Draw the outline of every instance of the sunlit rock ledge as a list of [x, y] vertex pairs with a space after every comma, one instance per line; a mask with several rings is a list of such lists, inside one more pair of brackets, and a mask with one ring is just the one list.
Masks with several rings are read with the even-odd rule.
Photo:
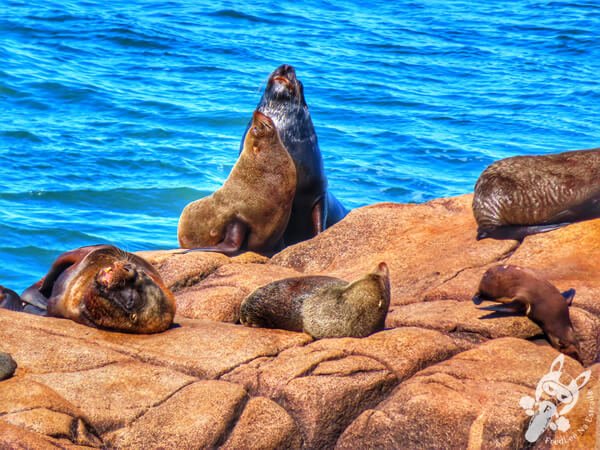
[[[550, 233], [527, 237], [521, 245], [515, 241], [474, 240], [476, 227], [470, 208], [470, 194], [416, 205], [381, 203], [352, 211], [345, 220], [309, 241], [290, 247], [269, 259], [251, 253], [232, 258], [213, 253], [176, 254], [172, 251], [139, 252], [156, 266], [179, 302], [175, 327], [158, 335], [130, 335], [96, 330], [66, 320], [38, 317], [0, 310], [0, 350], [10, 353], [19, 365], [14, 377], [0, 383], [0, 448], [216, 448], [502, 448], [523, 448], [530, 418], [519, 404], [522, 397], [535, 395], [536, 386], [559, 354], [540, 337], [540, 329], [524, 317], [481, 320], [482, 313], [470, 301], [485, 270], [498, 262], [532, 267], [561, 289], [576, 288], [571, 315], [591, 378], [579, 393], [578, 402], [565, 417], [571, 427], [566, 431], [547, 430], [532, 448], [599, 448], [600, 438], [600, 220], [578, 223]], [[254, 289], [273, 280], [304, 274], [326, 274], [350, 281], [371, 270], [383, 260], [391, 270], [392, 300], [386, 330], [364, 339], [329, 339], [314, 341], [306, 334], [244, 327], [237, 323], [241, 301]], [[585, 370], [580, 364], [566, 356], [561, 381], [567, 383]]]

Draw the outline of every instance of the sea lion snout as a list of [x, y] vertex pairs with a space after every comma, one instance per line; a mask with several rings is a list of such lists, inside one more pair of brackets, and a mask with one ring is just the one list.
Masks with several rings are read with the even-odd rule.
[[299, 80], [297, 79], [294, 67], [290, 65], [283, 64], [274, 71], [269, 78], [267, 86], [267, 91], [269, 91], [276, 96], [295, 96], [301, 92]]
[[96, 277], [96, 282], [101, 286], [108, 289], [112, 289], [119, 288], [130, 282], [135, 280], [137, 276], [137, 272], [131, 263], [121, 261], [117, 261], [111, 265], [104, 268], [99, 271]]

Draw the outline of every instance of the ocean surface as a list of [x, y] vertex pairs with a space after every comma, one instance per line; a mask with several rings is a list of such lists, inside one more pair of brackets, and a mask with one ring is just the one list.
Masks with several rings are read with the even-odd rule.
[[95, 1], [0, 0], [0, 283], [19, 292], [42, 276], [59, 253], [82, 245], [110, 242], [130, 251], [176, 247], [177, 220], [186, 203], [210, 194], [222, 184], [236, 160], [240, 139], [270, 72], [283, 62], [294, 65], [303, 84], [320, 142], [331, 191], [351, 209], [381, 201], [418, 202], [470, 192], [481, 171], [494, 160], [518, 154], [537, 154], [600, 146], [600, 1], [574, 1], [338, 1], [254, 2], [128, 0]]

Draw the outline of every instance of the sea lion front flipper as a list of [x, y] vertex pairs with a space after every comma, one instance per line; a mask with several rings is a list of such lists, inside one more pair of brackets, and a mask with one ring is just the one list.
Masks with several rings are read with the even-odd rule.
[[530, 235], [552, 231], [570, 224], [569, 222], [562, 222], [564, 223], [542, 225], [520, 226], [503, 226], [492, 228], [479, 228], [478, 230], [476, 239], [479, 240], [489, 238], [500, 240], [514, 240], [521, 241], [526, 237]]
[[236, 220], [227, 225], [226, 233], [224, 238], [220, 243], [213, 247], [195, 248], [187, 250], [181, 253], [186, 253], [199, 251], [214, 252], [222, 253], [228, 256], [234, 256], [240, 253], [240, 251], [244, 243], [247, 239], [248, 230], [248, 226], [243, 222]]
[[87, 246], [63, 253], [55, 260], [46, 276], [25, 291], [23, 295], [28, 291], [39, 283], [40, 285], [38, 288], [40, 293], [46, 298], [50, 298], [54, 284], [60, 275], [71, 266], [80, 262], [89, 254], [94, 251], [103, 246], [102, 244], [97, 245]]
[[44, 278], [43, 278], [37, 282], [33, 285], [26, 289], [21, 295], [21, 299], [26, 305], [23, 306], [23, 311], [33, 313], [33, 314], [44, 315], [47, 310], [48, 298], [43, 295], [40, 290], [44, 282]]
[[561, 293], [561, 294], [567, 303], [568, 306], [571, 306], [575, 295], [576, 294], [576, 290], [573, 288], [572, 288], [568, 290]]
[[323, 196], [317, 200], [312, 209], [311, 215], [312, 221], [313, 231], [313, 236], [316, 236], [324, 230], [324, 225], [326, 222], [326, 210], [327, 212], [325, 197]]

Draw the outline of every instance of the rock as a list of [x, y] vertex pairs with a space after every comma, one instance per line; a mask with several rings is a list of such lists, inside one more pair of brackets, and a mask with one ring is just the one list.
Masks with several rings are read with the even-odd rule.
[[137, 362], [121, 362], [89, 370], [60, 373], [32, 375], [28, 378], [51, 387], [63, 397], [84, 411], [100, 434], [127, 425], [140, 415], [184, 386], [193, 382], [194, 378], [163, 367], [158, 367]]
[[[523, 448], [526, 444], [524, 434], [530, 420], [520, 405], [520, 399], [525, 396], [533, 396], [538, 382], [547, 372], [559, 353], [548, 346], [539, 346], [516, 338], [499, 338], [454, 356], [450, 359], [421, 371], [409, 380], [403, 383], [384, 401], [375, 408], [364, 412], [348, 427], [337, 442], [336, 448], [439, 448], [441, 444], [446, 448]], [[584, 369], [576, 362], [566, 356], [563, 379], [576, 378]], [[592, 404], [588, 401], [583, 401], [575, 407], [587, 411]]]
[[[211, 252], [197, 252], [183, 253], [179, 250], [165, 254], [153, 255], [148, 259], [157, 269], [166, 285], [175, 294], [182, 289], [196, 284], [211, 274], [221, 266], [229, 263], [229, 258], [223, 254]], [[144, 252], [140, 255], [144, 258]]]
[[240, 306], [245, 297], [258, 288], [275, 280], [302, 275], [295, 271], [271, 265], [256, 263], [233, 263], [222, 266], [200, 283], [192, 287], [177, 293], [178, 314], [183, 317], [208, 319], [234, 323], [239, 321]]
[[304, 437], [304, 448], [330, 448], [344, 428], [363, 410], [380, 402], [400, 380], [411, 375], [420, 368], [446, 358], [460, 349], [451, 339], [433, 331], [406, 328], [381, 332], [364, 339], [343, 338], [339, 339], [324, 339], [300, 348], [293, 348], [280, 353], [277, 358], [264, 358], [240, 367], [223, 377], [227, 380], [244, 385], [251, 394], [269, 397], [285, 408], [294, 419]]
[[239, 386], [221, 381], [199, 381], [185, 387], [147, 411], [128, 427], [107, 436], [106, 441], [116, 448], [172, 449], [215, 448], [224, 440], [224, 435], [228, 428], [238, 417], [246, 400], [246, 391]]
[[378, 262], [385, 261], [390, 269], [392, 293], [392, 306], [420, 301], [425, 292], [450, 280], [466, 268], [486, 265], [502, 259], [517, 247], [517, 241], [475, 240], [477, 226], [471, 212], [472, 195], [464, 195], [459, 197], [435, 200], [421, 205], [405, 205], [389, 203], [378, 204], [353, 210], [345, 219], [314, 238], [288, 248], [273, 257], [272, 263], [307, 273], [328, 275], [348, 280], [355, 279], [371, 270]]
[[87, 418], [82, 411], [53, 390], [37, 382], [21, 378], [15, 378], [0, 383], [0, 424], [4, 423], [9, 424], [49, 437], [60, 439], [66, 439], [73, 444], [99, 447], [101, 442], [94, 429], [90, 426]]
[[5, 380], [13, 376], [16, 370], [17, 365], [13, 358], [8, 353], [0, 352], [0, 381]]
[[[521, 397], [534, 395], [537, 383], [558, 354], [525, 316], [487, 320], [471, 301], [485, 269], [499, 263], [517, 264], [538, 270], [560, 289], [577, 289], [570, 315], [592, 378], [582, 389], [577, 405], [567, 416], [574, 434], [547, 431], [532, 448], [597, 448], [599, 442], [600, 362], [600, 220], [582, 222], [552, 232], [528, 237], [520, 244], [514, 241], [475, 240], [476, 225], [470, 209], [471, 195], [415, 205], [380, 204], [355, 210], [345, 219], [312, 240], [288, 248], [270, 260], [249, 252], [233, 258], [215, 253], [195, 252], [181, 255], [179, 250], [140, 253], [156, 266], [177, 297], [179, 313], [172, 328], [156, 335], [136, 335], [98, 330], [67, 320], [34, 316], [0, 309], [0, 350], [11, 354], [20, 366], [11, 378], [0, 382], [0, 448], [265, 448], [508, 448], [523, 448], [529, 417], [519, 403]], [[315, 342], [307, 334], [245, 327], [224, 322], [237, 322], [240, 302], [256, 288], [275, 280], [304, 274], [333, 276], [351, 281], [382, 261], [389, 263], [392, 280], [392, 303], [385, 330], [363, 339], [323, 339]], [[586, 369], [567, 356], [564, 376], [577, 376]]]
[[[483, 339], [490, 339], [509, 336], [528, 338], [542, 334], [542, 330], [526, 317], [506, 317], [494, 319], [480, 319], [489, 312], [479, 310], [473, 303], [448, 300], [443, 301], [425, 302], [396, 307], [393, 312], [388, 315], [387, 325], [396, 327], [405, 326], [413, 326], [436, 330], [446, 333], [454, 333], [464, 336], [472, 333]], [[485, 306], [487, 302], [480, 305]]]
[[250, 399], [227, 441], [222, 448], [227, 449], [233, 449], [250, 448], [258, 450], [277, 449], [283, 448], [290, 449], [297, 449], [302, 447], [302, 436], [294, 421], [286, 411], [276, 403], [264, 397], [256, 397]]

